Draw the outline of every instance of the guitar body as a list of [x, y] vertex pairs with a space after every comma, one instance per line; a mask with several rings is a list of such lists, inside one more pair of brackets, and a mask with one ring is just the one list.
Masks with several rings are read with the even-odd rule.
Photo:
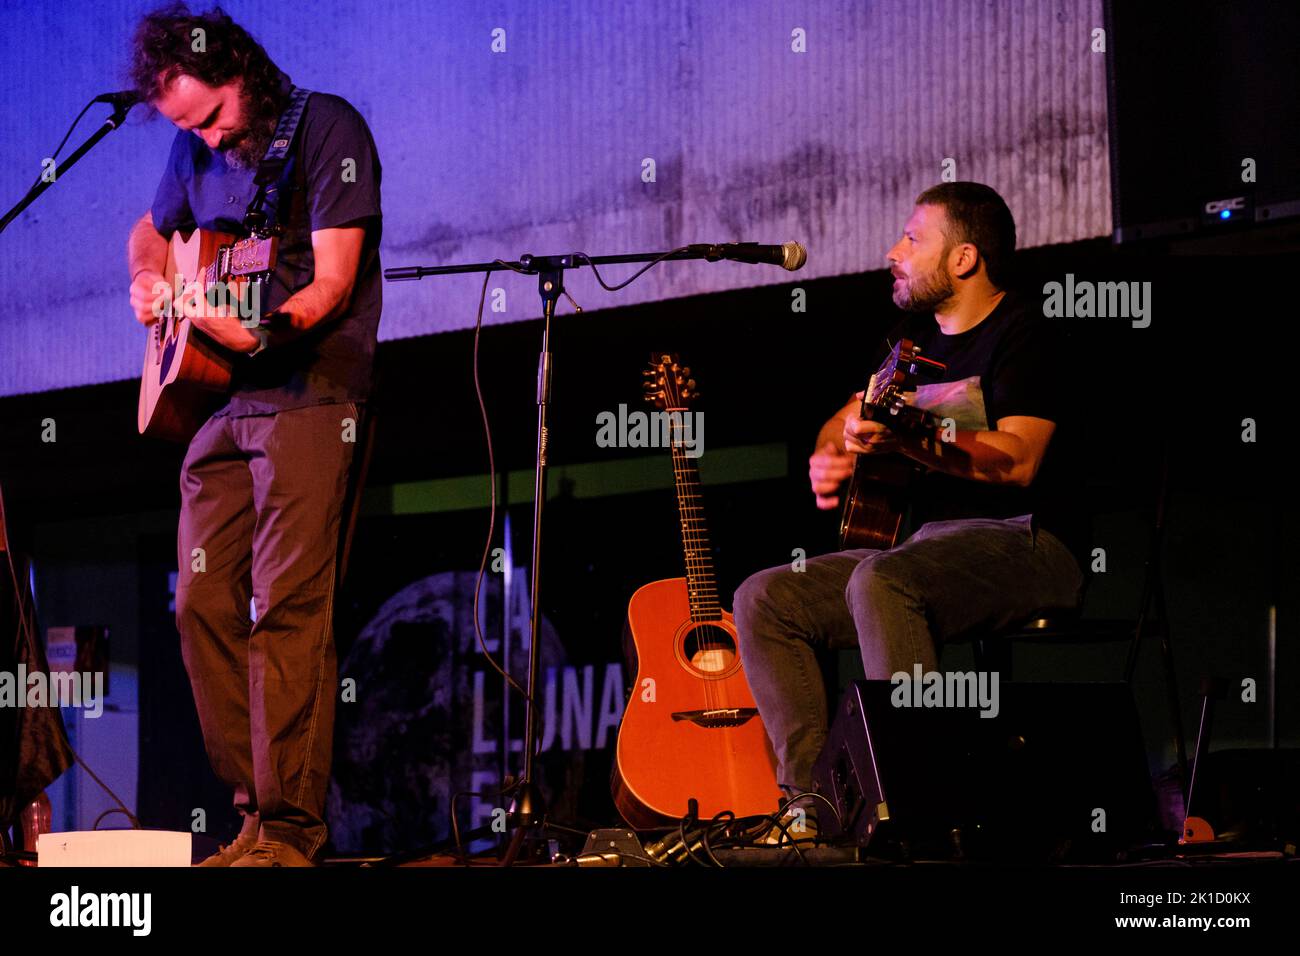
[[[158, 320], [149, 326], [137, 413], [138, 430], [142, 434], [180, 442], [188, 441], [212, 412], [231, 383], [231, 354], [199, 330], [179, 309], [167, 307]], [[172, 284], [173, 290], [195, 283], [205, 291], [216, 279], [228, 284], [233, 292], [243, 295], [245, 279], [240, 277], [261, 273], [274, 266], [275, 239], [239, 239], [227, 234], [197, 229], [188, 235], [173, 233], [163, 274]]]
[[[886, 550], [897, 544], [902, 518], [908, 503], [908, 490], [919, 469], [915, 463], [901, 454], [859, 455], [846, 490], [839, 532], [841, 550], [868, 548]], [[933, 429], [935, 421], [932, 415], [907, 403], [905, 395], [914, 390], [913, 382], [919, 371], [933, 374], [945, 370], [944, 364], [921, 357], [919, 348], [910, 340], [902, 339], [893, 346], [890, 355], [872, 377], [863, 393], [860, 418], [881, 423], [899, 433], [913, 433]]]
[[896, 454], [874, 458], [859, 455], [846, 492], [840, 527], [840, 550], [866, 548], [889, 549], [897, 543], [902, 519], [907, 506], [907, 492], [916, 467], [907, 459]]
[[733, 615], [722, 610], [717, 621], [692, 620], [686, 577], [651, 582], [638, 590], [629, 602], [628, 623], [637, 658], [636, 678], [619, 732], [611, 784], [615, 803], [622, 816], [634, 828], [645, 829], [674, 824], [686, 813], [688, 798], [696, 798], [702, 820], [728, 809], [740, 816], [775, 812], [781, 795], [775, 776], [775, 761], [740, 661]]

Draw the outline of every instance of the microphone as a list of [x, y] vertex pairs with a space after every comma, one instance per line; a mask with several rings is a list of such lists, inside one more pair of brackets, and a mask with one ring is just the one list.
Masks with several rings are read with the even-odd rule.
[[93, 99], [92, 103], [107, 103], [118, 109], [129, 109], [143, 99], [135, 89], [101, 94]]
[[703, 252], [707, 261], [727, 260], [753, 264], [777, 264], [789, 271], [799, 270], [807, 260], [806, 248], [796, 241], [791, 241], [778, 245], [764, 245], [752, 242], [736, 242], [720, 244], [703, 244], [690, 247], [694, 250]]

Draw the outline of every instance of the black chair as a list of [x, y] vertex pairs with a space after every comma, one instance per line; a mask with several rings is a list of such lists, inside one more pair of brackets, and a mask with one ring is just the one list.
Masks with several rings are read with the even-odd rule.
[[1012, 670], [1012, 651], [1015, 643], [1090, 644], [1127, 642], [1129, 646], [1123, 674], [1125, 682], [1131, 685], [1143, 640], [1159, 638], [1178, 763], [1182, 781], [1188, 780], [1186, 751], [1166, 607], [1162, 570], [1162, 558], [1168, 490], [1168, 447], [1163, 445], [1158, 456], [1148, 549], [1145, 559], [1140, 601], [1135, 618], [1101, 619], [1083, 617], [1080, 609], [1041, 609], [1029, 618], [1005, 630], [969, 634], [957, 642], [973, 644], [976, 669], [998, 672], [1003, 680], [1010, 679]]

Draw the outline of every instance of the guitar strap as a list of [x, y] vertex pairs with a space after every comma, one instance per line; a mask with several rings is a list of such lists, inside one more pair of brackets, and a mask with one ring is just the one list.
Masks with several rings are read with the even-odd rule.
[[244, 224], [250, 233], [256, 235], [263, 233], [267, 227], [267, 215], [263, 207], [267, 198], [268, 188], [279, 181], [283, 175], [308, 98], [312, 95], [312, 91], [296, 86], [291, 89], [288, 102], [279, 120], [267, 150], [256, 171], [254, 181], [258, 188], [245, 214]]

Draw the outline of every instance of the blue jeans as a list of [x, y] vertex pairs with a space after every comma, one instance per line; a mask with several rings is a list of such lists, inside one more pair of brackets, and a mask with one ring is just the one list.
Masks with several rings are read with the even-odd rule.
[[1009, 626], [1043, 608], [1076, 607], [1082, 597], [1084, 576], [1074, 556], [1055, 536], [1035, 525], [1030, 515], [1007, 519], [966, 519], [926, 523], [904, 543], [888, 550], [860, 549], [808, 558], [802, 571], [786, 565], [759, 572], [745, 580], [735, 594], [734, 611], [744, 669], [777, 759], [778, 783], [789, 794], [812, 789], [812, 768], [827, 738], [826, 696], [815, 651], [860, 647], [866, 679], [884, 680], [919, 663], [925, 671], [937, 670], [938, 645], [976, 630]]

